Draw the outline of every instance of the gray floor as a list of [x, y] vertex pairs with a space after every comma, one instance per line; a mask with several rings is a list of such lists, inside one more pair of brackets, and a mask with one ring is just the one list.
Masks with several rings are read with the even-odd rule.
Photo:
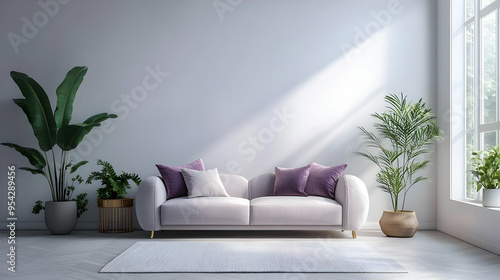
[[343, 279], [500, 279], [500, 256], [491, 253], [437, 231], [420, 231], [411, 239], [387, 238], [379, 231], [360, 231], [356, 240], [352, 240], [350, 232], [284, 232], [276, 231], [254, 232], [182, 231], [172, 232], [160, 232], [155, 235], [155, 241], [166, 239], [182, 240], [273, 239], [290, 239], [333, 238], [337, 241], [346, 242], [366, 242], [404, 266], [410, 272], [406, 274], [284, 274], [277, 273], [267, 274], [141, 274], [99, 274], [98, 271], [108, 262], [136, 242], [149, 240], [149, 233], [137, 230], [131, 233], [111, 234], [99, 233], [95, 231], [77, 231], [65, 236], [54, 236], [44, 231], [18, 231], [16, 237], [16, 266], [16, 273], [8, 272], [6, 262], [8, 248], [6, 231], [2, 231], [0, 242], [1, 262], [0, 278], [9, 279], [257, 279], [261, 280], [272, 279], [286, 280]]

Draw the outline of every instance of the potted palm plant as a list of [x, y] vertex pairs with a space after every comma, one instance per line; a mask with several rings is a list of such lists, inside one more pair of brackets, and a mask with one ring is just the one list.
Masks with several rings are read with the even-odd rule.
[[375, 179], [380, 185], [381, 189], [390, 195], [393, 210], [385, 210], [379, 223], [384, 234], [395, 237], [412, 237], [418, 228], [418, 221], [414, 211], [405, 210], [405, 203], [409, 190], [419, 182], [428, 179], [416, 174], [428, 165], [430, 161], [420, 158], [424, 154], [428, 153], [433, 142], [441, 137], [441, 132], [435, 121], [435, 115], [425, 105], [421, 99], [416, 103], [408, 102], [406, 96], [392, 94], [384, 97], [387, 104], [387, 111], [381, 114], [377, 113], [370, 115], [377, 120], [375, 126], [378, 136], [361, 127], [360, 128], [369, 148], [375, 149], [377, 153], [365, 152], [356, 153], [366, 158], [377, 165], [380, 170]]
[[35, 213], [45, 208], [45, 223], [49, 231], [54, 234], [69, 234], [75, 226], [78, 213], [78, 206], [85, 202], [85, 197], [81, 195], [76, 199], [80, 202], [70, 200], [73, 186], [70, 182], [70, 174], [75, 172], [78, 168], [87, 163], [87, 161], [82, 161], [73, 164], [70, 160], [70, 152], [76, 148], [90, 131], [109, 118], [117, 118], [115, 114], [102, 113], [90, 117], [82, 123], [70, 124], [73, 110], [73, 101], [87, 71], [87, 67], [79, 66], [71, 69], [56, 90], [57, 100], [56, 108], [52, 112], [52, 107], [46, 92], [34, 79], [23, 73], [12, 71], [10, 75], [21, 91], [25, 99], [13, 99], [14, 103], [20, 107], [27, 117], [42, 152], [35, 148], [25, 147], [12, 143], [2, 143], [2, 145], [13, 148], [27, 158], [32, 167], [25, 167], [19, 168], [34, 174], [40, 174], [45, 177], [49, 185], [52, 201], [47, 201], [44, 208], [41, 201], [37, 202], [33, 210]]
[[95, 180], [101, 182], [102, 187], [97, 189], [97, 202], [99, 209], [99, 232], [127, 232], [132, 231], [132, 218], [133, 198], [126, 198], [127, 190], [131, 188], [128, 180], [132, 180], [137, 186], [142, 182], [138, 174], [122, 172], [119, 176], [115, 171], [113, 167], [110, 163], [99, 159], [96, 164], [102, 166], [101, 171], [97, 171], [91, 172], [86, 182], [88, 184]]
[[471, 171], [476, 179], [475, 183], [478, 191], [483, 190], [483, 198], [482, 202], [484, 207], [500, 208], [500, 149], [498, 145], [490, 151], [477, 151], [472, 153], [472, 164], [473, 170]]

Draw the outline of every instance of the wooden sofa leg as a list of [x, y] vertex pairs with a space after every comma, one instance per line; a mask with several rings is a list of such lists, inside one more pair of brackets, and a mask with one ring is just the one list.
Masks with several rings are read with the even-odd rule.
[[356, 231], [352, 231], [352, 235], [353, 239], [356, 239], [357, 235], [356, 237]]
[[150, 239], [153, 239], [154, 237], [154, 231], [151, 231]]

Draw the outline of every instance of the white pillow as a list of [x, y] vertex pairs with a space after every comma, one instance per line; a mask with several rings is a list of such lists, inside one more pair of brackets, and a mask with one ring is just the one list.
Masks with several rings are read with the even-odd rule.
[[203, 197], [229, 197], [220, 179], [217, 169], [212, 169], [201, 171], [190, 169], [181, 168], [181, 172], [185, 181], [188, 191], [188, 198]]

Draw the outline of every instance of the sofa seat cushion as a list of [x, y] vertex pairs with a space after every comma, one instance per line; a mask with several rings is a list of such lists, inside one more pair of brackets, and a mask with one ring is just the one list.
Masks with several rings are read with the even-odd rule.
[[316, 196], [303, 197], [299, 196], [268, 196], [252, 199], [250, 203], [250, 211], [250, 225], [342, 225], [342, 207], [339, 203], [332, 199]]
[[161, 206], [161, 221], [162, 225], [249, 225], [249, 200], [243, 198], [233, 197], [198, 197], [194, 198], [180, 197], [168, 200]]

